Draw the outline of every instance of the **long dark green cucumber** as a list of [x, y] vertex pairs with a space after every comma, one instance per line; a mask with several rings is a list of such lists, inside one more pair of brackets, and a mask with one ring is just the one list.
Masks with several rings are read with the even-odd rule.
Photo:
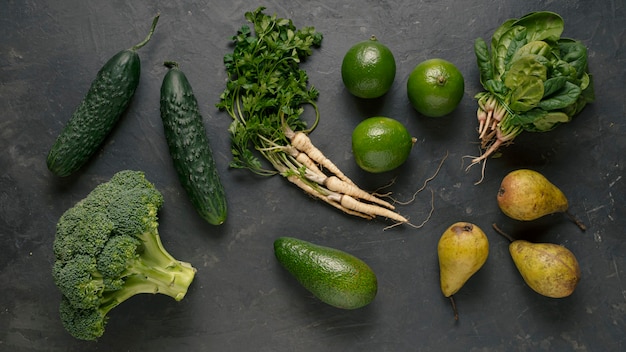
[[150, 39], [158, 22], [159, 14], [153, 20], [151, 29], [147, 37], [140, 43], [129, 49], [122, 50], [107, 61], [97, 74], [85, 96], [58, 136], [47, 157], [47, 165], [49, 170], [56, 175], [62, 177], [70, 175], [82, 167], [97, 150], [104, 141], [130, 103], [138, 85], [140, 76], [140, 60], [136, 51], [147, 43]]
[[225, 192], [218, 173], [206, 131], [198, 107], [197, 101], [188, 80], [175, 62], [165, 62], [169, 69], [163, 80], [161, 90], [160, 109], [165, 135], [174, 166], [181, 184], [198, 213], [209, 223], [215, 225], [222, 224], [227, 218], [227, 205]]

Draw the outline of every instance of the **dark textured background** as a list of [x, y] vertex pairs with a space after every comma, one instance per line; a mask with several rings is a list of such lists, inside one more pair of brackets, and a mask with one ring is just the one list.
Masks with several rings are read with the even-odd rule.
[[[625, 146], [626, 27], [624, 1], [449, 1], [155, 1], [4, 1], [0, 13], [0, 335], [0, 351], [467, 351], [617, 351], [626, 349]], [[408, 199], [434, 171], [446, 151], [450, 154], [437, 178], [428, 185], [435, 193], [435, 212], [424, 228], [397, 227], [383, 232], [387, 221], [355, 219], [308, 197], [280, 177], [262, 179], [227, 167], [230, 160], [228, 126], [231, 118], [214, 108], [226, 79], [221, 56], [230, 51], [229, 39], [244, 22], [244, 13], [260, 5], [300, 26], [314, 26], [325, 35], [323, 45], [304, 66], [320, 93], [321, 122], [312, 135], [313, 142], [359, 184], [371, 190], [396, 180], [390, 189], [398, 199]], [[113, 311], [105, 334], [96, 344], [77, 341], [65, 332], [56, 313], [60, 296], [50, 276], [54, 230], [58, 217], [99, 183], [121, 169], [143, 169], [165, 196], [160, 229], [165, 246], [174, 256], [192, 263], [199, 271], [185, 299], [178, 303], [165, 296], [145, 295], [133, 298]], [[546, 134], [523, 135], [498, 158], [488, 161], [485, 182], [475, 187], [480, 168], [464, 172], [463, 156], [478, 153], [474, 96], [480, 89], [472, 46], [476, 37], [488, 38], [504, 20], [538, 10], [553, 10], [565, 18], [564, 36], [580, 39], [589, 47], [589, 67], [595, 78], [597, 100], [572, 122]], [[158, 103], [164, 60], [177, 60], [194, 87], [228, 197], [230, 218], [220, 227], [209, 226], [194, 213], [176, 178], [163, 136]], [[44, 164], [47, 151], [105, 61], [120, 50], [129, 47], [144, 38], [155, 13], [162, 15], [152, 41], [139, 52], [142, 62], [142, 78], [132, 105], [96, 157], [76, 175], [66, 179], [53, 178]], [[371, 305], [355, 311], [341, 311], [319, 302], [295, 282], [274, 260], [272, 240], [286, 234], [347, 251], [367, 261], [379, 277], [379, 294]], [[527, 288], [510, 260], [506, 241], [490, 229], [494, 221], [515, 236], [563, 244], [578, 256], [583, 278], [574, 294], [566, 299], [546, 299]], [[494, 200], [501, 178], [510, 170], [527, 166], [543, 173], [568, 195], [572, 209], [589, 227], [584, 234], [560, 214], [527, 225], [504, 218]], [[456, 296], [461, 320], [455, 324], [449, 303], [439, 292], [436, 242], [450, 224], [462, 220], [474, 222], [488, 232], [491, 252], [487, 263]], [[391, 116], [403, 122], [418, 140], [408, 162], [395, 172], [373, 176], [360, 171], [351, 157], [350, 133], [360, 120], [375, 115]], [[438, 56], [455, 63], [466, 77], [465, 97], [453, 115], [437, 119], [424, 118], [413, 111], [406, 98], [405, 83], [412, 68], [422, 60]], [[340, 76], [341, 59], [349, 46], [374, 34], [394, 52], [398, 69], [393, 89], [383, 98], [368, 103], [354, 98], [345, 91]], [[415, 202], [398, 210], [419, 224], [430, 208], [430, 192], [424, 191]]]

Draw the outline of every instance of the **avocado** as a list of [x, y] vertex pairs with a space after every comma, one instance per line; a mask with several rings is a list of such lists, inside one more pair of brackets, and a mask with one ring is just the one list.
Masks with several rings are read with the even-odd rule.
[[301, 285], [322, 301], [332, 306], [343, 309], [356, 309], [367, 305], [372, 302], [377, 293], [377, 279], [375, 273], [365, 262], [348, 253], [337, 249], [314, 244], [306, 241], [290, 237], [280, 237], [274, 241], [274, 251], [277, 259], [281, 265], [299, 281]]

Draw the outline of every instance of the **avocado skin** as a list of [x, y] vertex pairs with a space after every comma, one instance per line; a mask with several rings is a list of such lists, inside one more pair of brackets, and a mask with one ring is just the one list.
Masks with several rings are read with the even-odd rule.
[[377, 279], [375, 273], [366, 263], [352, 255], [340, 250], [315, 244], [292, 237], [280, 237], [274, 241], [274, 250], [276, 258], [283, 267], [296, 278], [298, 282], [320, 300], [332, 306], [343, 309], [355, 309], [363, 307], [372, 302], [377, 293]]

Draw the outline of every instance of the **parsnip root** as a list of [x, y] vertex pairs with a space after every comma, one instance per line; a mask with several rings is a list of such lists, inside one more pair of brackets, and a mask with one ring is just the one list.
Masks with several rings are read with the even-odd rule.
[[335, 175], [344, 182], [354, 185], [354, 182], [343, 173], [332, 161], [325, 157], [323, 153], [318, 148], [314, 146], [309, 137], [304, 133], [299, 131], [294, 133], [292, 130], [292, 134], [287, 133], [287, 137], [290, 138], [291, 145], [301, 152], [306, 154], [309, 158], [316, 162], [321, 168], [325, 168], [331, 173]]

